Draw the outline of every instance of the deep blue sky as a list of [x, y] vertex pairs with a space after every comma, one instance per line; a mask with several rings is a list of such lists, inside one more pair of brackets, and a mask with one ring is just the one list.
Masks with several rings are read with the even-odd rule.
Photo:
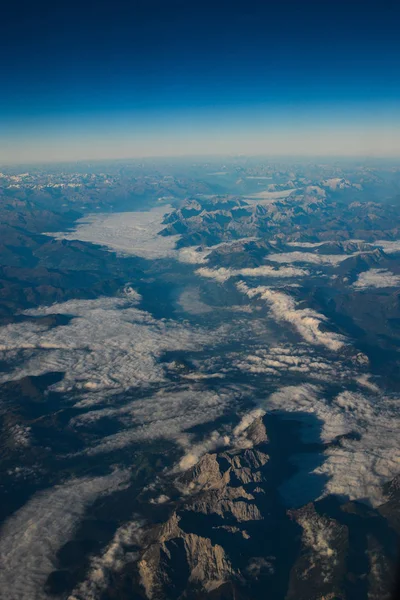
[[201, 2], [145, 0], [102, 2], [42, 2], [14, 2], [5, 7], [0, 22], [0, 61], [1, 71], [0, 116], [1, 160], [41, 156], [81, 158], [93, 155], [112, 156], [172, 153], [221, 149], [262, 151], [264, 142], [266, 152], [274, 142], [283, 153], [286, 146], [301, 147], [306, 135], [329, 138], [328, 144], [353, 148], [351, 138], [378, 140], [383, 152], [393, 146], [392, 131], [399, 128], [400, 68], [399, 2], [323, 2], [205, 1]]

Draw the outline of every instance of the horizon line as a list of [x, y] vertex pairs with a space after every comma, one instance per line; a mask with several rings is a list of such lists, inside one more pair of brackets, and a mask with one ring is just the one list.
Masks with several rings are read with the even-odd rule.
[[400, 159], [400, 152], [395, 154], [340, 154], [282, 154], [260, 153], [239, 153], [230, 154], [222, 153], [199, 154], [149, 155], [94, 158], [64, 159], [52, 159], [23, 161], [0, 162], [0, 169], [4, 167], [30, 166], [65, 165], [94, 163], [113, 162], [115, 163], [129, 161], [168, 160], [224, 158], [230, 159], [241, 158], [256, 158], [274, 160], [288, 159], [301, 160], [322, 160], [326, 159], [333, 160], [391, 160]]

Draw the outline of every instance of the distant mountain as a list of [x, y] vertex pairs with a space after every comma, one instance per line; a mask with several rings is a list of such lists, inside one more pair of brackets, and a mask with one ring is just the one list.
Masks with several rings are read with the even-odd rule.
[[246, 237], [260, 237], [264, 239], [306, 242], [355, 240], [373, 241], [377, 239], [395, 239], [400, 233], [399, 224], [400, 206], [384, 207], [380, 204], [356, 202], [334, 202], [328, 197], [312, 203], [307, 194], [298, 194], [289, 197], [268, 201], [257, 201], [242, 200], [232, 197], [193, 200], [189, 199], [165, 218], [166, 227], [162, 230], [161, 235], [182, 235], [177, 246], [182, 247], [201, 244], [210, 245]]

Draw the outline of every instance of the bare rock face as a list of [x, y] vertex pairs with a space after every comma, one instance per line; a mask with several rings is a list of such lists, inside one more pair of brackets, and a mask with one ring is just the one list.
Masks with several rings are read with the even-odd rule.
[[264, 423], [263, 422], [261, 417], [258, 417], [249, 425], [245, 431], [245, 435], [248, 440], [252, 442], [253, 446], [257, 446], [268, 441], [268, 438]]
[[[211, 593], [213, 597], [224, 598], [224, 585], [243, 585], [246, 579], [254, 577], [254, 573], [270, 572], [270, 564], [260, 557], [252, 557], [252, 529], [270, 517], [266, 510], [265, 491], [262, 486], [266, 479], [263, 470], [268, 462], [269, 456], [260, 449], [248, 449], [204, 455], [197, 464], [177, 478], [174, 484], [181, 497], [185, 498], [173, 511], [167, 522], [148, 531], [146, 547], [138, 564], [140, 583], [146, 597], [152, 600], [171, 598], [201, 598]], [[251, 436], [259, 440], [266, 440], [265, 429], [261, 421], [252, 425]], [[244, 560], [237, 558], [247, 546]]]
[[247, 488], [251, 488], [253, 484], [264, 480], [260, 469], [268, 462], [268, 455], [256, 449], [247, 449], [243, 451], [224, 452], [219, 454], [212, 454], [204, 456], [199, 463], [181, 477], [179, 483], [188, 482], [188, 489], [198, 491], [184, 504], [184, 509], [204, 514], [217, 514], [224, 518], [228, 515], [239, 522], [263, 519], [255, 501], [256, 497]]
[[[226, 556], [223, 548], [217, 544], [213, 545], [209, 539], [192, 533], [187, 534], [179, 526], [180, 518], [174, 513], [169, 521], [161, 528], [159, 539], [146, 550], [139, 563], [139, 571], [142, 585], [149, 599], [160, 599], [168, 597], [178, 597], [183, 583], [189, 587], [202, 589], [210, 591], [218, 587], [234, 574], [230, 563]], [[175, 583], [173, 575], [186, 575], [186, 582]], [[179, 565], [176, 561], [179, 556], [180, 572], [173, 574], [171, 568], [173, 564]]]
[[176, 483], [178, 488], [181, 488], [183, 492], [188, 491], [192, 492], [201, 490], [205, 491], [207, 490], [224, 488], [229, 481], [229, 471], [221, 472], [217, 459], [217, 454], [206, 454], [201, 458], [199, 462], [181, 476], [178, 479]]

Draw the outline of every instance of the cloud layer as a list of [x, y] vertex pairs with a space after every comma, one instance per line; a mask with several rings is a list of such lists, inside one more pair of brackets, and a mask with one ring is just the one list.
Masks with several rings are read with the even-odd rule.
[[[319, 437], [326, 443], [333, 442], [339, 435], [354, 434], [341, 440], [340, 444], [328, 447], [325, 452], [325, 458], [321, 465], [313, 470], [312, 474], [328, 478], [324, 484], [324, 494], [331, 493], [358, 500], [369, 499], [374, 505], [384, 501], [381, 485], [397, 475], [400, 469], [400, 418], [398, 412], [398, 398], [373, 394], [366, 395], [359, 392], [343, 391], [331, 400], [325, 397], [320, 388], [307, 385], [306, 386], [283, 388], [268, 398], [265, 404], [268, 408], [293, 414], [293, 418], [299, 417], [299, 413], [315, 415], [322, 423], [321, 432], [316, 428], [304, 428], [305, 440], [314, 441]], [[297, 497], [304, 471], [285, 486], [289, 497]]]
[[151, 441], [157, 439], [162, 439], [175, 441], [187, 452], [196, 442], [196, 436], [186, 433], [191, 428], [202, 424], [211, 423], [228, 411], [234, 410], [241, 396], [240, 390], [233, 388], [220, 389], [216, 392], [199, 385], [184, 386], [169, 390], [164, 389], [144, 399], [126, 403], [121, 407], [107, 408], [86, 413], [74, 419], [73, 425], [78, 427], [80, 423], [91, 423], [105, 416], [118, 416], [126, 426], [120, 432], [103, 438], [98, 444], [86, 451], [91, 455], [107, 452], [124, 447], [138, 441]]
[[[211, 348], [224, 338], [226, 330], [210, 332], [173, 321], [155, 319], [148, 313], [136, 308], [140, 298], [132, 289], [124, 297], [73, 301], [29, 311], [30, 315], [38, 316], [55, 313], [74, 316], [67, 326], [49, 329], [29, 321], [0, 328], [2, 343], [0, 356], [15, 367], [3, 375], [3, 381], [55, 371], [64, 373], [64, 378], [52, 386], [52, 390], [67, 394], [71, 403], [83, 411], [70, 421], [69, 426], [76, 430], [83, 426], [88, 427], [102, 419], [115, 418], [120, 422], [120, 432], [100, 437], [98, 433], [83, 453], [94, 455], [115, 451], [139, 441], [149, 442], [158, 439], [171, 440], [180, 446], [185, 454], [192, 452], [192, 446], [199, 446], [194, 452], [200, 456], [200, 445], [206, 447], [200, 436], [187, 433], [190, 428], [212, 422], [235, 408], [243, 395], [243, 391], [234, 386], [221, 386], [217, 391], [208, 388], [200, 373], [194, 373], [191, 379], [178, 371], [177, 382], [168, 379], [169, 365], [160, 363], [159, 358], [164, 352], [185, 350], [198, 352], [204, 347]], [[131, 395], [132, 390], [141, 390], [141, 397]]]
[[300, 309], [296, 307], [296, 302], [292, 297], [280, 291], [273, 290], [267, 287], [261, 286], [254, 288], [250, 288], [243, 282], [239, 282], [236, 287], [250, 298], [258, 297], [267, 302], [270, 307], [273, 314], [278, 321], [283, 321], [291, 324], [306, 341], [312, 344], [322, 345], [333, 351], [337, 351], [344, 347], [346, 341], [342, 335], [331, 332], [321, 330], [320, 326], [327, 323], [327, 318], [323, 315], [309, 308]]
[[57, 551], [72, 535], [75, 527], [87, 507], [103, 494], [109, 494], [124, 485], [128, 478], [128, 473], [117, 471], [112, 474], [104, 477], [77, 479], [54, 487], [50, 490], [38, 493], [10, 518], [6, 522], [0, 530], [0, 560], [2, 567], [0, 571], [0, 598], [6, 600], [41, 600], [48, 597], [43, 588], [47, 578], [56, 566], [54, 561]]
[[164, 371], [157, 359], [166, 351], [181, 350], [199, 350], [203, 345], [213, 343], [210, 333], [171, 321], [154, 319], [150, 314], [136, 308], [137, 297], [131, 294], [127, 298], [103, 298], [96, 300], [77, 300], [29, 311], [28, 314], [38, 316], [57, 313], [75, 316], [67, 326], [48, 329], [31, 322], [17, 323], [0, 328], [0, 357], [16, 367], [12, 371], [3, 375], [3, 381], [20, 378], [27, 375], [39, 375], [49, 372], [65, 372], [64, 379], [53, 388], [65, 392], [80, 391], [88, 404], [100, 402], [111, 393], [119, 393], [134, 387], [145, 387], [165, 380]]
[[168, 205], [156, 207], [149, 211], [143, 212], [129, 212], [109, 214], [98, 214], [90, 215], [79, 221], [75, 230], [71, 232], [64, 232], [52, 235], [60, 239], [79, 240], [103, 245], [123, 255], [135, 255], [150, 259], [172, 257], [176, 255], [175, 245], [180, 236], [162, 236], [157, 234], [164, 228], [163, 221], [164, 216], [173, 208]]
[[[274, 412], [303, 423], [302, 432], [304, 442], [314, 443], [320, 441], [327, 445], [319, 465], [315, 467], [315, 454], [301, 454], [295, 459], [300, 471], [285, 483], [282, 490], [289, 504], [300, 505], [315, 499], [315, 490], [307, 485], [307, 479], [320, 479], [321, 483], [319, 494], [324, 495], [332, 493], [351, 499], [368, 501], [375, 505], [385, 501], [382, 489], [383, 484], [397, 475], [400, 470], [400, 417], [398, 411], [398, 398], [381, 394], [344, 390], [332, 398], [326, 395], [322, 386], [307, 383], [295, 386], [285, 386], [259, 402], [259, 409], [263, 413]], [[251, 412], [246, 419], [251, 420]], [[339, 439], [341, 443], [331, 443]]]

